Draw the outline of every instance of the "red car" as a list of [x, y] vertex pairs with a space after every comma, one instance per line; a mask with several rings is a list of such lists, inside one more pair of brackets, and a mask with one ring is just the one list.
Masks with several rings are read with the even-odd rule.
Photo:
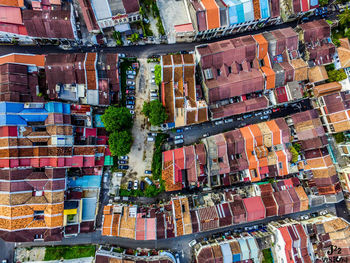
[[280, 111], [280, 108], [276, 108], [271, 111], [276, 112]]

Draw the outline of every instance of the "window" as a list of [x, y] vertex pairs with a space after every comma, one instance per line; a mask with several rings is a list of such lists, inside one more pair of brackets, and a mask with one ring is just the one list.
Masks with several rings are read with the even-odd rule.
[[43, 167], [39, 168], [33, 168], [33, 172], [45, 172], [45, 168]]
[[232, 73], [232, 69], [230, 65], [228, 68], [228, 72], [231, 73]]
[[221, 73], [220, 69], [217, 69], [217, 75], [220, 76], [221, 74]]
[[253, 68], [253, 61], [250, 61], [250, 67]]
[[45, 142], [33, 142], [33, 146], [47, 146], [48, 145], [47, 141]]
[[44, 220], [44, 211], [42, 210], [36, 210], [38, 211], [34, 211], [34, 220]]
[[33, 126], [32, 129], [33, 132], [39, 132], [46, 131], [46, 127], [44, 126]]
[[243, 71], [243, 67], [242, 64], [238, 64], [238, 69], [239, 71]]
[[282, 162], [279, 162], [279, 168], [282, 169], [283, 167], [283, 166]]

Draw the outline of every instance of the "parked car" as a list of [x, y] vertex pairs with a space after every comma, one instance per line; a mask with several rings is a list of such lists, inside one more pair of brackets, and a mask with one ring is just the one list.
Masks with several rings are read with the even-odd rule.
[[135, 82], [130, 80], [127, 80], [127, 85], [135, 85]]
[[247, 114], [243, 115], [243, 118], [246, 119], [252, 117], [252, 114]]
[[116, 171], [115, 176], [119, 177], [123, 177], [124, 175], [124, 173], [122, 172], [117, 172]]
[[126, 156], [119, 156], [119, 160], [128, 160], [129, 158], [129, 157], [125, 155]]
[[158, 97], [158, 94], [154, 93], [152, 93], [151, 92], [150, 97]]
[[329, 213], [328, 212], [327, 210], [322, 210], [324, 211], [320, 211], [320, 215], [323, 216]]
[[302, 220], [306, 220], [309, 219], [309, 216], [307, 215], [303, 215], [299, 218]]
[[193, 128], [190, 126], [188, 126], [184, 128], [185, 131], [190, 130]]
[[150, 170], [145, 170], [145, 172], [143, 173], [148, 174], [152, 174], [152, 171]]
[[127, 96], [127, 100], [135, 100], [135, 97], [133, 96]]
[[151, 79], [150, 82], [151, 84], [155, 84], [155, 79]]
[[233, 119], [231, 118], [230, 119], [226, 119], [225, 118], [224, 123], [232, 123], [233, 121]]
[[133, 75], [127, 75], [127, 78], [130, 79], [135, 79], [135, 76]]
[[126, 164], [129, 163], [125, 160], [120, 160], [119, 159], [118, 164]]
[[138, 189], [138, 180], [136, 180], [134, 181], [134, 185], [133, 189], [136, 190]]
[[263, 112], [264, 115], [271, 114], [273, 112], [271, 110], [267, 110]]
[[135, 105], [135, 101], [129, 100], [127, 100], [126, 103], [128, 105]]
[[280, 111], [280, 108], [275, 108], [271, 111], [273, 112], [277, 112]]
[[127, 73], [125, 74], [130, 75], [136, 75], [136, 71], [132, 70], [129, 70], [125, 72]]
[[122, 53], [118, 53], [118, 56], [121, 58], [125, 58], [126, 56], [126, 55]]
[[239, 117], [237, 117], [237, 119], [238, 121], [243, 120], [243, 117], [241, 116]]
[[152, 142], [155, 140], [154, 137], [152, 137], [148, 136], [147, 139], [147, 141]]
[[151, 135], [155, 137], [159, 134], [155, 132], [152, 132]]
[[201, 136], [204, 138], [209, 136], [209, 133], [206, 133]]
[[129, 167], [128, 165], [118, 165], [118, 169], [122, 170], [126, 170], [130, 168]]
[[175, 136], [175, 140], [182, 139], [185, 137], [181, 134], [182, 135], [177, 135]]
[[[135, 90], [135, 86], [127, 86], [127, 90]], [[136, 85], [134, 84], [129, 84], [132, 85]]]
[[126, 93], [128, 95], [135, 95], [135, 91], [133, 90], [128, 90], [127, 88]]
[[167, 137], [167, 142], [173, 142], [174, 140], [174, 138], [170, 137], [168, 139]]
[[130, 110], [130, 114], [134, 115], [135, 114], [134, 110]]
[[134, 109], [134, 106], [132, 105], [126, 105], [126, 108], [132, 110]]
[[178, 253], [175, 254], [176, 262], [176, 263], [180, 263], [180, 257]]
[[215, 125], [222, 125], [224, 123], [223, 120], [218, 120], [220, 121], [215, 121]]
[[158, 97], [152, 97], [151, 96], [150, 101], [153, 101], [158, 100]]
[[183, 131], [183, 129], [181, 127], [180, 129], [176, 129], [176, 133], [182, 133]]
[[260, 117], [261, 120], [265, 120], [269, 118], [269, 116], [265, 115]]
[[129, 180], [127, 190], [130, 191], [131, 191], [133, 184], [133, 183], [134, 182], [130, 181]]
[[182, 139], [178, 139], [180, 140], [175, 140], [174, 142], [177, 146], [177, 144], [181, 144], [185, 141]]
[[145, 182], [150, 185], [153, 185], [153, 182], [147, 177], [145, 177]]
[[260, 112], [255, 113], [255, 116], [261, 116], [262, 114], [261, 110]]
[[146, 182], [142, 181], [140, 183], [140, 190], [143, 191], [144, 191], [145, 187], [145, 183]]

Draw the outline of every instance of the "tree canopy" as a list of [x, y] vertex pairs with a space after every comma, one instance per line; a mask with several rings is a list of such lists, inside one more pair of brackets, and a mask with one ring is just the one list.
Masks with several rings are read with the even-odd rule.
[[155, 64], [154, 71], [155, 77], [155, 81], [158, 86], [161, 84], [161, 66], [157, 64], [156, 66]]
[[350, 24], [350, 9], [348, 8], [346, 8], [340, 15], [339, 13], [338, 19], [339, 17], [339, 22], [340, 26], [344, 27], [342, 28], [347, 28]]
[[128, 131], [115, 131], [109, 135], [109, 147], [111, 152], [113, 156], [122, 156], [127, 155], [130, 151], [133, 141], [133, 139], [130, 132]]
[[339, 69], [341, 70], [331, 70], [327, 72], [328, 74], [329, 80], [328, 78], [329, 82], [339, 81], [343, 80], [347, 78], [347, 76], [343, 69]]
[[155, 126], [158, 126], [164, 123], [168, 117], [168, 115], [166, 114], [164, 106], [157, 100], [153, 100], [155, 101], [148, 102], [144, 102], [142, 112], [145, 116], [149, 118], [150, 123]]
[[129, 110], [125, 107], [121, 107], [109, 106], [101, 117], [102, 122], [103, 122], [105, 127], [108, 132], [112, 132], [117, 131], [126, 130], [131, 128], [133, 123], [133, 119], [131, 114]]

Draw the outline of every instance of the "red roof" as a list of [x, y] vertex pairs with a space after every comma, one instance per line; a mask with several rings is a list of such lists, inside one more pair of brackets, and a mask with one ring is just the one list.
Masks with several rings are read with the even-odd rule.
[[265, 207], [262, 200], [260, 196], [255, 196], [257, 197], [252, 197], [243, 199], [243, 202], [247, 212], [247, 221], [254, 221], [259, 220], [265, 218]]
[[174, 28], [177, 33], [183, 32], [194, 31], [194, 29], [192, 23], [189, 23], [185, 24], [175, 25]]
[[22, 20], [21, 9], [18, 7], [0, 6], [0, 23], [4, 23], [13, 24], [22, 25], [23, 21]]

